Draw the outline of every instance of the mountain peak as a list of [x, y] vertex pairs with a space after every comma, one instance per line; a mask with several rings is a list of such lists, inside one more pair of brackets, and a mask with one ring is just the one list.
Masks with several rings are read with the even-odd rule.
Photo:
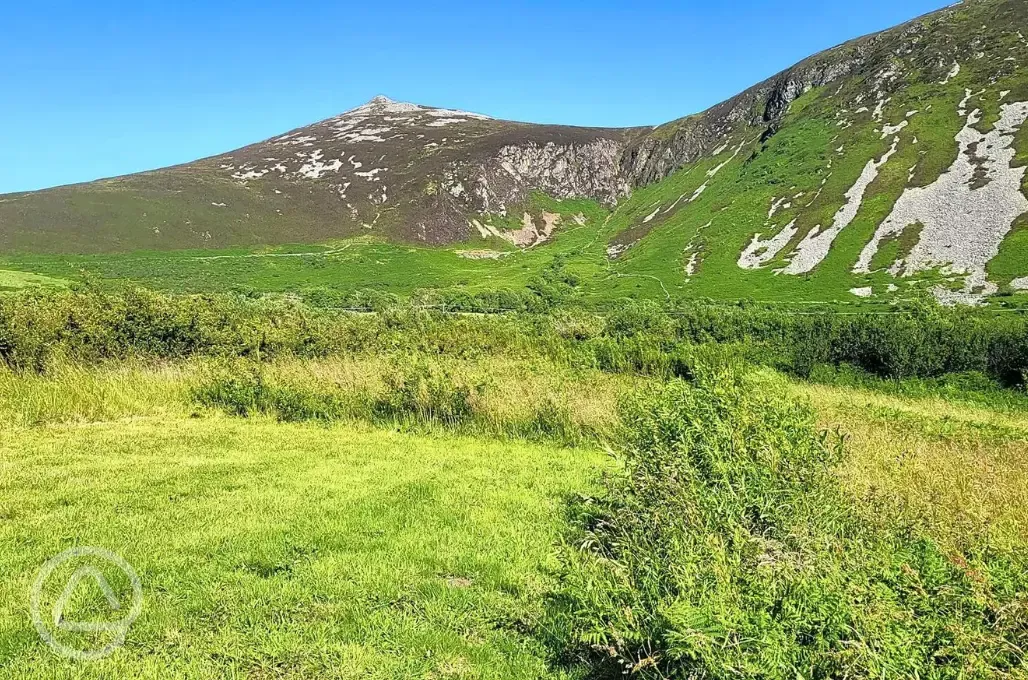
[[417, 114], [425, 114], [429, 116], [459, 119], [490, 120], [488, 116], [459, 110], [443, 109], [406, 102], [397, 101], [383, 95], [377, 95], [366, 103], [343, 114], [345, 116], [353, 114], [364, 115], [381, 115], [390, 114], [394, 115]]
[[423, 110], [424, 107], [412, 103], [395, 101], [390, 98], [383, 95], [377, 95], [364, 104], [348, 111], [343, 115], [353, 114], [374, 115], [404, 113], [411, 113]]
[[377, 95], [360, 108], [368, 108], [384, 110], [391, 113], [400, 112], [410, 112], [420, 110], [426, 108], [410, 102], [402, 102], [394, 100], [384, 95]]

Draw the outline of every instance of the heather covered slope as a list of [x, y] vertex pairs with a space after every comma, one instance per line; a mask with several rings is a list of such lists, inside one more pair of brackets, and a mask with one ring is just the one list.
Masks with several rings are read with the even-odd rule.
[[[415, 288], [516, 286], [561, 255], [592, 297], [646, 296], [811, 301], [890, 299], [928, 288], [944, 301], [971, 302], [1028, 288], [1028, 200], [1025, 196], [1028, 102], [1028, 1], [978, 0], [951, 7], [890, 30], [825, 51], [703, 113], [651, 129], [601, 130], [510, 123], [464, 112], [432, 109], [379, 98], [346, 114], [235, 152], [181, 167], [80, 186], [0, 198], [0, 246], [9, 251], [83, 253], [332, 242], [358, 235], [367, 237], [322, 255], [317, 274], [291, 271], [280, 284], [373, 285], [405, 293]], [[110, 258], [69, 263], [17, 257], [3, 266], [63, 277], [82, 267], [159, 285], [156, 273]], [[209, 280], [267, 287], [252, 260], [244, 268], [219, 259]]]
[[527, 246], [545, 237], [528, 233], [502, 238], [481, 225], [473, 228], [470, 216], [496, 212], [524, 203], [532, 191], [540, 190], [556, 198], [588, 197], [612, 205], [629, 194], [630, 186], [620, 174], [620, 159], [632, 130], [600, 130], [496, 121], [480, 114], [426, 107], [378, 98], [341, 115], [226, 154], [180, 166], [86, 184], [0, 197], [0, 248], [24, 252], [94, 253], [316, 242], [361, 235], [422, 244], [451, 243], [484, 236]]

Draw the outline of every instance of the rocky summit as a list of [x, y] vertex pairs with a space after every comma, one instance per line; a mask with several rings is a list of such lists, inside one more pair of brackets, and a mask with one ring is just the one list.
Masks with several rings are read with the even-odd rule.
[[[550, 248], [573, 258], [602, 257], [608, 280], [636, 279], [660, 295], [785, 299], [888, 298], [914, 288], [929, 289], [944, 302], [973, 302], [1028, 289], [1028, 205], [1025, 170], [1028, 159], [1028, 0], [969, 0], [884, 32], [858, 39], [819, 54], [703, 113], [653, 128], [597, 129], [500, 121], [475, 113], [396, 102], [382, 96], [346, 113], [229, 153], [173, 168], [36, 192], [0, 196], [0, 249], [28, 253], [100, 253], [331, 242], [363, 235], [387, 242], [449, 248], [470, 257], [502, 260], [521, 251]], [[590, 229], [589, 245], [561, 251], [564, 233]]]

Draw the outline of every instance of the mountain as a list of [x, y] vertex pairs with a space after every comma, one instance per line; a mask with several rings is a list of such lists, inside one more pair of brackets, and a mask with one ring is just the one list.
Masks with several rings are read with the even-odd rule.
[[[609, 280], [635, 278], [660, 294], [789, 299], [885, 298], [915, 287], [930, 287], [945, 301], [978, 301], [989, 295], [1028, 289], [1028, 203], [1024, 170], [1028, 160], [1028, 38], [1028, 0], [969, 0], [889, 30], [827, 50], [711, 109], [655, 128], [593, 129], [498, 121], [479, 114], [400, 103], [381, 97], [347, 113], [223, 155], [163, 170], [42, 191], [0, 196], [0, 249], [10, 252], [93, 253], [324, 242], [362, 235], [402, 243], [477, 249], [499, 257], [509, 250], [559, 248], [565, 231], [591, 228]], [[598, 221], [577, 208], [580, 200], [593, 201], [606, 217]], [[590, 258], [596, 253], [579, 247], [571, 255]]]
[[171, 168], [77, 185], [0, 197], [0, 248], [32, 251], [97, 252], [143, 249], [167, 249], [317, 241], [370, 233], [398, 240], [436, 244], [451, 243], [477, 235], [468, 217], [524, 202], [537, 189], [559, 198], [590, 197], [612, 205], [629, 195], [632, 189], [619, 167], [630, 139], [643, 131], [546, 126], [494, 120], [481, 114], [395, 102], [381, 96], [347, 113], [229, 153]]

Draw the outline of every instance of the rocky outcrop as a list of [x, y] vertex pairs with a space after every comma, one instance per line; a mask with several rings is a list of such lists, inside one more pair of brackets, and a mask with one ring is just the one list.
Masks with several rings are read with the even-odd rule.
[[699, 119], [686, 119], [685, 121], [658, 128], [651, 134], [637, 140], [627, 148], [620, 161], [621, 173], [633, 187], [643, 186], [663, 180], [685, 165], [693, 162], [708, 154], [720, 144], [732, 130], [730, 123], [720, 126], [711, 125], [708, 121]]
[[474, 194], [478, 199], [476, 207], [480, 212], [500, 212], [525, 200], [532, 191], [541, 191], [558, 199], [593, 198], [611, 206], [630, 194], [631, 187], [621, 171], [619, 162], [624, 150], [624, 143], [615, 139], [599, 139], [589, 143], [562, 145], [551, 142], [546, 144], [507, 145], [500, 149], [496, 157], [480, 166], [475, 182]]
[[974, 301], [983, 294], [993, 294], [998, 287], [988, 280], [987, 265], [998, 253], [1002, 242], [1018, 218], [1028, 212], [1028, 200], [1021, 189], [1026, 169], [1015, 164], [1014, 138], [1028, 119], [1028, 101], [1002, 105], [1000, 118], [990, 132], [982, 133], [975, 126], [981, 122], [982, 112], [976, 109], [967, 114], [967, 122], [956, 138], [960, 150], [952, 166], [931, 185], [906, 189], [862, 252], [854, 272], [869, 273], [873, 259], [885, 238], [896, 238], [912, 225], [921, 224], [920, 239], [906, 258], [891, 263], [890, 270], [894, 275], [910, 275], [938, 268], [946, 275], [965, 277], [960, 299], [945, 291], [956, 301]]

